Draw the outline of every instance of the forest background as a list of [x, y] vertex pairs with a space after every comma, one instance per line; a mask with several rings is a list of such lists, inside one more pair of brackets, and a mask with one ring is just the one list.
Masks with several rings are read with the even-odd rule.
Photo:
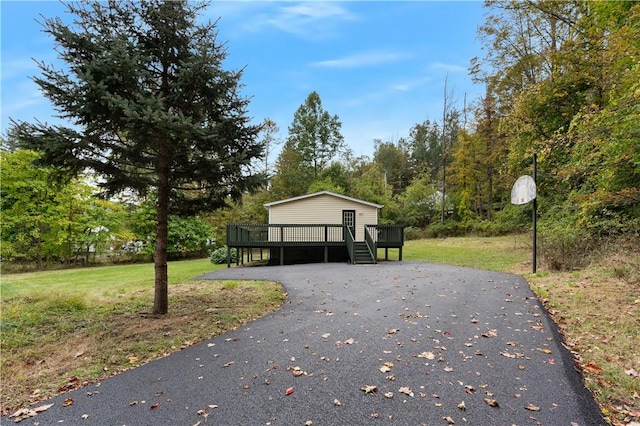
[[[469, 73], [487, 89], [483, 98], [459, 102], [460, 95], [449, 91], [444, 80], [442, 119], [417, 123], [397, 140], [374, 140], [374, 156], [355, 157], [342, 136], [340, 118], [323, 109], [320, 95], [312, 91], [295, 113], [285, 133], [265, 116], [259, 138], [265, 149], [264, 158], [279, 148], [276, 162], [255, 161], [254, 171], [267, 173], [269, 180], [259, 191], [244, 194], [239, 202], [229, 199], [226, 208], [194, 216], [170, 216], [168, 252], [173, 259], [204, 256], [224, 242], [225, 225], [230, 222], [267, 223], [267, 213], [263, 203], [322, 190], [326, 190], [384, 205], [380, 222], [406, 225], [406, 238], [438, 237], [471, 234], [492, 236], [531, 229], [531, 206], [511, 206], [510, 189], [519, 175], [530, 174], [533, 154], [539, 159], [537, 176], [540, 249], [547, 266], [553, 269], [574, 269], [589, 259], [589, 254], [612, 239], [635, 239], [640, 235], [640, 7], [637, 2], [535, 2], [486, 2], [489, 13], [479, 32], [487, 56], [471, 60]], [[96, 262], [128, 262], [151, 259], [154, 249], [154, 193], [141, 197], [125, 193], [114, 199], [97, 198], [96, 176], [86, 175], [65, 183], [53, 183], [54, 168], [31, 165], [40, 153], [18, 148], [12, 128], [2, 138], [1, 162], [2, 270], [7, 271]]]

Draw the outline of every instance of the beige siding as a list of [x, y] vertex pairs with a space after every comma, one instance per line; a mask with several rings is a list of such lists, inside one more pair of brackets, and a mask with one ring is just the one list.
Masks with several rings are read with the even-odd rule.
[[375, 207], [336, 197], [326, 194], [316, 196], [275, 205], [269, 207], [269, 224], [342, 224], [342, 210], [355, 210], [356, 214], [356, 240], [360, 241], [364, 240], [364, 225], [377, 224], [377, 208]]

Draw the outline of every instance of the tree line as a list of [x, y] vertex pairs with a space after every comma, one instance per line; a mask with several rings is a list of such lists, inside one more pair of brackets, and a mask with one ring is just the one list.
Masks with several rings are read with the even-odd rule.
[[[4, 260], [70, 261], [84, 252], [121, 249], [137, 241], [154, 254], [156, 266], [156, 313], [166, 312], [166, 261], [170, 253], [198, 252], [202, 246], [188, 247], [188, 242], [206, 235], [205, 241], [223, 241], [226, 222], [267, 222], [264, 203], [326, 189], [383, 205], [381, 222], [406, 224], [408, 236], [441, 236], [474, 232], [488, 235], [528, 229], [531, 214], [530, 207], [509, 205], [511, 186], [519, 175], [531, 173], [531, 157], [538, 154], [538, 201], [542, 233], [548, 241], [577, 249], [601, 238], [640, 234], [640, 5], [635, 2], [486, 1], [487, 19], [478, 31], [487, 55], [470, 61], [470, 75], [486, 88], [485, 95], [459, 107], [445, 88], [442, 117], [417, 123], [399, 140], [375, 140], [373, 156], [354, 157], [341, 132], [341, 119], [323, 108], [320, 95], [312, 91], [296, 111], [283, 137], [274, 121], [267, 118], [259, 125], [252, 124], [245, 113], [249, 100], [238, 95], [242, 72], [222, 69], [226, 51], [216, 37], [215, 23], [196, 24], [196, 18], [208, 4], [155, 1], [131, 3], [88, 1], [66, 5], [83, 25], [70, 27], [55, 18], [44, 20], [44, 31], [55, 39], [66, 69], [39, 62], [42, 75], [34, 79], [44, 94], [70, 121], [70, 127], [15, 121], [2, 140], [2, 255]], [[269, 154], [280, 149], [275, 164], [269, 164]]]

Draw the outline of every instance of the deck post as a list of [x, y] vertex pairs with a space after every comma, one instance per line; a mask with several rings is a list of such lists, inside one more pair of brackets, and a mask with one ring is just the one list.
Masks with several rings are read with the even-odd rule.
[[399, 249], [399, 261], [402, 261], [402, 246], [400, 246]]
[[227, 244], [227, 268], [230, 268], [231, 258], [231, 249]]
[[328, 263], [328, 246], [329, 245], [325, 244], [324, 249], [324, 263]]
[[280, 265], [284, 265], [284, 247], [282, 244], [280, 247]]

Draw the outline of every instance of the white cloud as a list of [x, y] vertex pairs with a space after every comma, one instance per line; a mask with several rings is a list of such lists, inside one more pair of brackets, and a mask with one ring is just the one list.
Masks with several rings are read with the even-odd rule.
[[317, 2], [313, 1], [287, 5], [274, 8], [275, 4], [270, 2], [265, 4], [272, 6], [271, 10], [261, 11], [249, 17], [245, 17], [241, 27], [245, 32], [259, 32], [273, 28], [308, 39], [325, 39], [332, 36], [337, 25], [342, 22], [357, 19], [353, 14], [335, 2]]
[[429, 65], [429, 69], [443, 70], [454, 73], [462, 73], [466, 74], [468, 72], [468, 68], [466, 67], [454, 64], [449, 64], [438, 62], [434, 62]]
[[3, 53], [4, 58], [3, 58], [1, 78], [5, 81], [18, 77], [22, 77], [25, 75], [34, 74], [38, 74], [39, 70], [37, 64], [33, 59], [29, 58], [7, 59], [7, 54]]
[[336, 68], [353, 68], [395, 62], [407, 58], [408, 54], [397, 52], [374, 51], [370, 51], [347, 56], [342, 58], [319, 61], [310, 64], [315, 67]]

